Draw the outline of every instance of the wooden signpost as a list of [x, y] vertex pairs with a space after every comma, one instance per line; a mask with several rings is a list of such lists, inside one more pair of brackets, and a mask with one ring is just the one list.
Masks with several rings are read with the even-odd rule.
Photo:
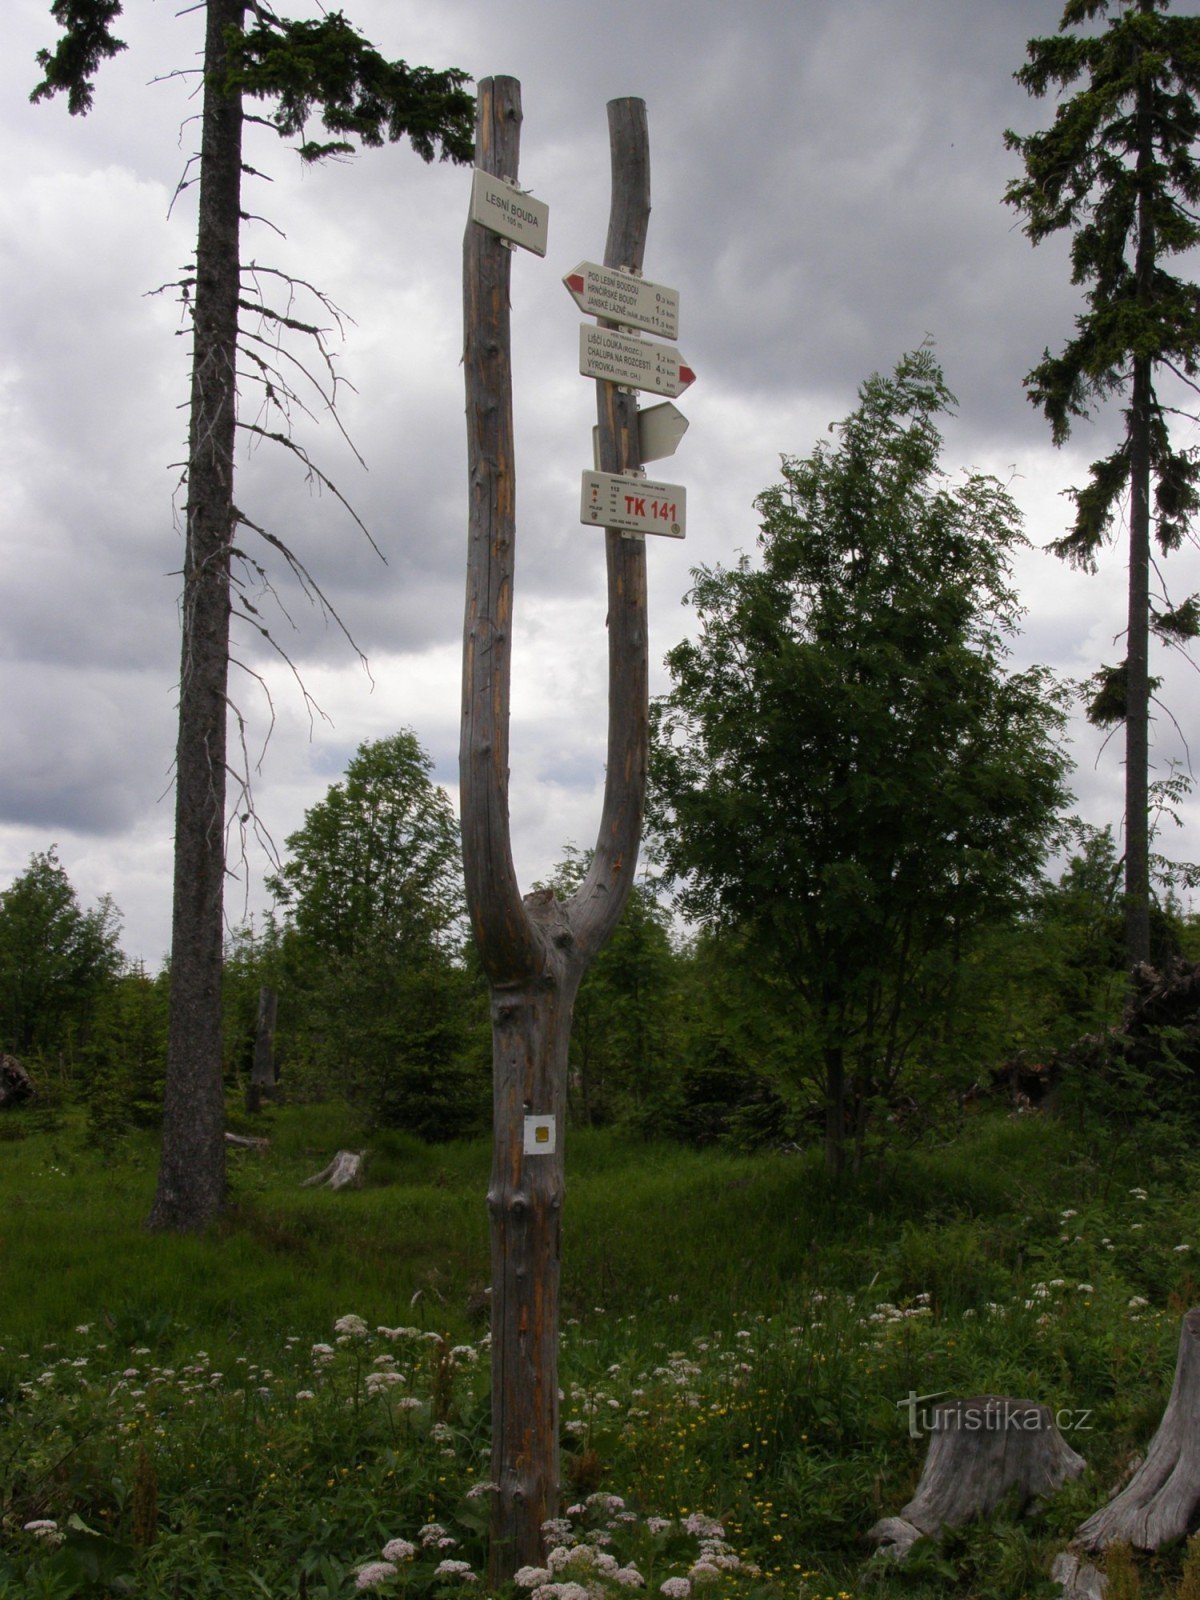
[[[614, 525], [606, 528], [609, 700], [605, 787], [596, 847], [583, 883], [563, 902], [550, 889], [521, 896], [512, 860], [508, 810], [509, 720], [516, 513], [509, 308], [512, 244], [544, 245], [548, 215], [517, 187], [521, 107], [518, 81], [500, 76], [479, 82], [474, 197], [464, 240], [464, 359], [467, 401], [469, 527], [460, 772], [465, 883], [472, 928], [491, 994], [494, 1106], [493, 1166], [488, 1194], [492, 1273], [492, 1512], [489, 1580], [495, 1586], [544, 1559], [542, 1524], [559, 1509], [558, 1326], [561, 1215], [564, 1195], [563, 1136], [571, 1013], [582, 976], [616, 925], [633, 882], [642, 827], [648, 736], [648, 684], [645, 541]], [[649, 158], [645, 106], [626, 98], [608, 104], [613, 196], [602, 276], [640, 275], [649, 213]], [[633, 500], [645, 499], [636, 393], [603, 379], [597, 382], [599, 472], [636, 481]], [[672, 489], [670, 503], [682, 519], [682, 490]]]

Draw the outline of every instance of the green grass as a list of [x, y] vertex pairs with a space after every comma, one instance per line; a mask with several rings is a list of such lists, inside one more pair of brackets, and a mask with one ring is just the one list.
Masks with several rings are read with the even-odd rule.
[[[940, 1144], [891, 1151], [869, 1175], [831, 1185], [812, 1154], [745, 1156], [636, 1142], [611, 1132], [569, 1131], [563, 1257], [564, 1465], [575, 1494], [599, 1486], [625, 1495], [641, 1520], [616, 1532], [649, 1581], [688, 1572], [686, 1515], [720, 1516], [744, 1569], [722, 1576], [715, 1597], [859, 1594], [871, 1522], [908, 1499], [925, 1453], [896, 1404], [909, 1392], [1006, 1393], [1093, 1413], [1090, 1431], [1073, 1439], [1092, 1469], [1035, 1519], [966, 1530], [870, 1584], [873, 1595], [1012, 1597], [1043, 1593], [1049, 1558], [1154, 1432], [1170, 1384], [1180, 1311], [1195, 1302], [1200, 1243], [1200, 1184], [1173, 1144], [1142, 1138], [1137, 1163], [1051, 1119], [984, 1116], [949, 1131]], [[154, 1182], [154, 1141], [137, 1135], [106, 1155], [89, 1149], [73, 1115], [55, 1127], [19, 1111], [0, 1124], [0, 1398], [0, 1596], [242, 1595], [349, 1596], [355, 1567], [432, 1517], [451, 1523], [464, 1557], [480, 1560], [482, 1519], [465, 1494], [486, 1470], [487, 1362], [461, 1359], [441, 1438], [424, 1339], [397, 1347], [369, 1332], [337, 1350], [334, 1367], [314, 1368], [311, 1350], [350, 1312], [371, 1328], [405, 1326], [478, 1350], [488, 1270], [485, 1198], [491, 1154], [484, 1140], [431, 1148], [392, 1132], [366, 1139], [341, 1107], [283, 1107], [257, 1121], [269, 1148], [230, 1154], [230, 1217], [206, 1238], [171, 1238], [144, 1231]], [[339, 1147], [368, 1148], [366, 1186], [342, 1195], [300, 1186]], [[415, 1410], [399, 1415], [363, 1389], [372, 1362], [396, 1349]], [[1179, 1553], [1144, 1565], [1144, 1595], [1174, 1594]], [[56, 1518], [68, 1542], [44, 1550], [22, 1526], [39, 1514]], [[401, 1576], [415, 1596], [450, 1591], [420, 1559]], [[673, 1532], [647, 1532], [651, 1516], [672, 1519]]]

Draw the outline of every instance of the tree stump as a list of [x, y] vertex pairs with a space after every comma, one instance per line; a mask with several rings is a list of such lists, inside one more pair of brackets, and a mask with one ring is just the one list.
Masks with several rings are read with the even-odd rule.
[[1183, 1318], [1173, 1387], [1162, 1420], [1143, 1461], [1123, 1491], [1081, 1525], [1072, 1541], [1072, 1548], [1098, 1552], [1117, 1542], [1126, 1542], [1138, 1550], [1156, 1550], [1192, 1532], [1200, 1500], [1200, 1309], [1191, 1309]]
[[990, 1514], [1008, 1494], [1016, 1490], [1021, 1510], [1052, 1493], [1084, 1470], [1085, 1462], [1062, 1438], [1049, 1408], [1032, 1401], [1000, 1396], [978, 1396], [936, 1405], [930, 1416], [930, 1444], [915, 1494], [898, 1515], [878, 1521], [868, 1535], [883, 1555], [902, 1560], [918, 1539]]
[[322, 1185], [335, 1190], [360, 1186], [362, 1179], [362, 1164], [365, 1153], [340, 1150], [325, 1169], [301, 1182], [303, 1187]]

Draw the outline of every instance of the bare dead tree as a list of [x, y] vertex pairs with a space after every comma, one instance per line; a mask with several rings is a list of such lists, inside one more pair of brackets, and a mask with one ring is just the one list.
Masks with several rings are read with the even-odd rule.
[[[302, 135], [314, 114], [332, 139], [299, 145], [306, 161], [406, 138], [421, 157], [470, 160], [470, 98], [460, 69], [440, 71], [384, 60], [337, 11], [310, 21], [283, 19], [263, 0], [207, 0], [199, 165], [199, 216], [194, 274], [180, 283], [193, 323], [182, 627], [169, 1029], [160, 1172], [149, 1226], [173, 1230], [202, 1228], [220, 1214], [225, 1200], [221, 1007], [228, 780], [232, 775], [241, 826], [253, 818], [249, 761], [231, 771], [227, 756], [227, 720], [232, 711], [244, 746], [244, 720], [229, 698], [230, 624], [235, 606], [272, 645], [243, 575], [266, 582], [266, 568], [233, 544], [239, 526], [259, 534], [301, 583], [338, 620], [304, 566], [281, 539], [240, 513], [234, 501], [234, 451], [238, 428], [290, 450], [309, 474], [345, 506], [345, 498], [290, 433], [291, 414], [304, 403], [289, 371], [296, 369], [332, 411], [337, 382], [320, 327], [295, 316], [292, 295], [300, 280], [241, 260], [242, 176], [257, 175], [243, 160], [243, 123], [260, 121], [282, 136]], [[53, 0], [50, 10], [64, 31], [56, 47], [37, 54], [45, 76], [32, 93], [35, 101], [66, 91], [71, 113], [86, 113], [93, 99], [92, 79], [101, 61], [126, 47], [112, 32], [122, 0]], [[288, 332], [312, 338], [325, 374], [320, 377], [280, 342]], [[258, 421], [238, 416], [239, 352], [243, 358], [242, 378], [261, 392]], [[289, 289], [283, 308], [269, 304], [257, 287], [271, 274]], [[269, 102], [270, 117], [251, 116], [243, 106], [247, 99]]]
[[[516, 531], [509, 308], [511, 253], [496, 235], [469, 221], [464, 242], [465, 353], [470, 509], [460, 762], [466, 890], [472, 926], [490, 988], [493, 1032], [494, 1154], [489, 1193], [493, 1295], [492, 1374], [494, 1500], [489, 1577], [495, 1584], [542, 1557], [542, 1523], [558, 1510], [559, 1474], [557, 1362], [561, 1217], [564, 1192], [563, 1127], [572, 1008], [581, 979], [616, 924], [634, 878], [643, 817], [648, 730], [645, 540], [606, 531], [609, 650], [608, 749], [601, 822], [592, 863], [578, 890], [562, 903], [550, 889], [521, 896], [511, 856], [508, 793], [511, 633]], [[605, 264], [641, 270], [649, 212], [648, 138], [644, 103], [620, 99], [608, 105], [614, 189]], [[479, 83], [475, 164], [496, 177], [517, 179], [521, 114], [519, 83], [501, 76]], [[640, 468], [637, 397], [598, 382], [601, 468], [625, 473]]]

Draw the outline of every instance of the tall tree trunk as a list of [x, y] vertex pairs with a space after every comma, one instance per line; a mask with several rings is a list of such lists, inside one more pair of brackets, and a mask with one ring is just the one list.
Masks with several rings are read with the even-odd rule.
[[240, 96], [223, 91], [227, 32], [242, 25], [244, 0], [208, 0], [197, 244], [181, 656], [168, 1054], [160, 1168], [150, 1227], [181, 1230], [201, 1228], [221, 1213], [225, 1196], [225, 1169], [221, 993], [225, 854], [226, 731], [230, 603], [230, 558], [234, 527], [233, 472], [236, 408], [242, 110]]
[[275, 1035], [277, 1019], [278, 997], [274, 988], [268, 985], [261, 985], [259, 992], [255, 1029], [251, 1075], [246, 1088], [245, 1109], [249, 1113], [259, 1112], [264, 1099], [275, 1098], [277, 1083], [275, 1065]]
[[1150, 365], [1147, 358], [1135, 359], [1131, 419], [1131, 460], [1125, 750], [1125, 936], [1127, 966], [1149, 960], [1149, 696], [1149, 578], [1150, 560], [1149, 505], [1150, 481]]
[[[548, 890], [521, 897], [512, 863], [508, 806], [508, 745], [516, 523], [509, 311], [511, 254], [493, 233], [469, 221], [464, 242], [464, 321], [470, 511], [460, 759], [465, 884], [472, 925], [492, 996], [495, 1159], [489, 1195], [493, 1270], [492, 1384], [494, 1497], [489, 1581], [505, 1583], [519, 1566], [541, 1564], [544, 1521], [558, 1512], [557, 1371], [559, 1246], [564, 1186], [563, 1139], [570, 1019], [581, 976], [616, 924], [634, 879], [642, 821], [648, 737], [648, 661], [644, 540], [606, 532], [609, 638], [609, 728], [604, 800], [594, 857], [582, 884], [564, 905]], [[605, 264], [641, 269], [649, 210], [648, 144], [644, 105], [631, 100], [609, 103], [614, 189]], [[515, 79], [495, 78], [479, 83], [476, 164], [492, 175], [517, 179], [521, 91]], [[640, 467], [636, 397], [597, 383], [601, 468], [618, 472]]]
[[843, 1173], [845, 1164], [846, 1109], [846, 1078], [843, 1046], [830, 1044], [824, 1048], [825, 1081], [825, 1131], [824, 1158], [825, 1172], [832, 1177], [838, 1177]]
[[[1146, 355], [1134, 356], [1131, 406], [1129, 416], [1130, 466], [1130, 508], [1125, 730], [1125, 932], [1127, 966], [1149, 960], [1149, 697], [1149, 621], [1151, 428], [1153, 395], [1151, 361]], [[1137, 106], [1138, 240], [1135, 268], [1138, 304], [1145, 305], [1151, 298], [1156, 247], [1149, 189], [1153, 182], [1154, 150], [1149, 88], [1140, 87]], [[1149, 0], [1142, 0], [1140, 10], [1149, 11]]]

